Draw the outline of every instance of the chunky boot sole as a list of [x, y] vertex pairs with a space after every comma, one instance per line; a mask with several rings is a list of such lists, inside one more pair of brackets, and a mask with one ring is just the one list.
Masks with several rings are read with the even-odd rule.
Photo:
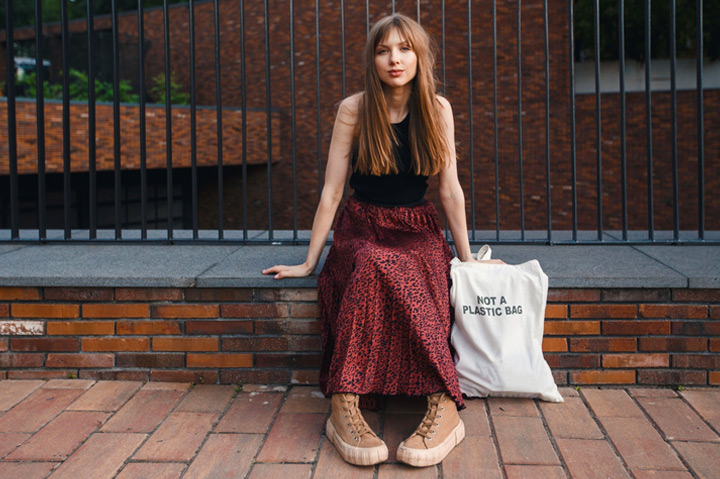
[[405, 447], [404, 442], [399, 445], [397, 452], [397, 459], [406, 464], [417, 467], [424, 467], [434, 465], [440, 463], [453, 449], [458, 444], [464, 439], [465, 435], [464, 423], [461, 419], [459, 423], [456, 427], [442, 443], [430, 449], [414, 449]]
[[374, 465], [388, 460], [388, 449], [384, 443], [379, 446], [367, 448], [357, 447], [346, 443], [337, 432], [329, 418], [326, 423], [326, 434], [328, 438], [335, 446], [337, 450], [346, 462], [356, 465], [363, 466]]

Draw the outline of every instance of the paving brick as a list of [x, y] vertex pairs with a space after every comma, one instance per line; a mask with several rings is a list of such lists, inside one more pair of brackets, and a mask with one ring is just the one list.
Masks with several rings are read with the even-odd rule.
[[433, 466], [421, 468], [415, 468], [401, 464], [379, 464], [377, 479], [436, 479], [438, 475], [437, 466]]
[[181, 333], [180, 323], [175, 321], [117, 321], [117, 335], [176, 335]]
[[248, 479], [275, 479], [281, 477], [285, 479], [306, 479], [310, 477], [312, 473], [312, 465], [308, 464], [265, 464], [259, 463], [254, 466]]
[[217, 370], [191, 370], [181, 369], [175, 370], [158, 369], [150, 371], [150, 381], [178, 382], [200, 384], [217, 384], [219, 376]]
[[568, 351], [568, 342], [567, 338], [543, 338], [542, 344], [542, 348], [543, 352], [563, 352]]
[[186, 363], [187, 367], [211, 368], [213, 367], [226, 368], [232, 368], [253, 367], [253, 358], [252, 354], [232, 354], [228, 353], [224, 354], [192, 354], [188, 353], [186, 357]]
[[181, 289], [173, 288], [115, 288], [115, 299], [118, 301], [181, 301], [183, 298], [183, 292]]
[[341, 477], [344, 479], [373, 479], [374, 475], [374, 467], [366, 467], [354, 466], [346, 463], [337, 451], [333, 444], [324, 436], [321, 446], [320, 451], [315, 469], [315, 477], [322, 478], [328, 478]]
[[[298, 413], [279, 413], [257, 458], [257, 462], [313, 462], [318, 450], [321, 433], [324, 427], [327, 414]], [[292, 437], [294, 441], [288, 441], [287, 437]]]
[[624, 390], [620, 389], [606, 389], [582, 388], [581, 393], [585, 400], [592, 410], [595, 416], [600, 417], [632, 417], [641, 418], [645, 416], [642, 411]]
[[270, 318], [287, 317], [288, 305], [284, 304], [251, 304], [225, 304], [221, 305], [221, 316], [227, 318]]
[[149, 338], [82, 338], [82, 350], [85, 351], [95, 352], [118, 351], [148, 351], [149, 349], [150, 342]]
[[[465, 425], [466, 436], [481, 436], [486, 437], [491, 435], [488, 418], [485, 407], [485, 399], [479, 399], [469, 400], [465, 400], [466, 408], [458, 413], [459, 414]], [[424, 412], [420, 412], [420, 414], [424, 414]]]
[[706, 372], [697, 370], [684, 370], [668, 369], [660, 370], [648, 369], [638, 370], [637, 383], [651, 385], [707, 385]]
[[530, 399], [492, 397], [487, 399], [491, 416], [514, 416], [535, 417], [539, 417], [539, 413], [534, 400]]
[[609, 320], [607, 321], [602, 321], [602, 335], [633, 335], [637, 336], [653, 334], [658, 335], [670, 335], [670, 321], [643, 320], [629, 321], [624, 321], [620, 320], [616, 321]]
[[255, 299], [258, 301], [288, 301], [292, 302], [299, 301], [317, 301], [318, 297], [316, 288], [301, 289], [287, 288], [274, 288], [272, 289], [255, 289], [254, 292]]
[[46, 325], [48, 335], [62, 335], [75, 336], [98, 335], [113, 335], [115, 332], [115, 323], [110, 321], [84, 321], [60, 322], [48, 321]]
[[52, 379], [46, 382], [42, 387], [48, 389], [77, 389], [85, 391], [92, 387], [96, 382], [92, 380], [82, 379], [72, 379], [66, 378], [64, 379]]
[[62, 352], [79, 351], [79, 342], [77, 338], [11, 338], [10, 343], [10, 349], [13, 351], [41, 351], [46, 352], [50, 351], [57, 352]]
[[118, 479], [178, 479], [182, 474], [186, 466], [181, 463], [155, 463], [149, 462], [147, 463], [128, 463], [115, 478]]
[[638, 350], [643, 351], [661, 351], [665, 352], [682, 351], [708, 351], [708, 338], [662, 338], [644, 337], [638, 339]]
[[41, 296], [39, 288], [6, 287], [0, 287], [0, 300], [8, 300], [12, 301], [19, 300], [37, 300], [41, 299]]
[[201, 305], [179, 304], [173, 305], [155, 305], [152, 309], [152, 316], [155, 318], [164, 318], [177, 319], [186, 318], [190, 319], [209, 318], [217, 318], [219, 314], [219, 309], [218, 305]]
[[[413, 414], [419, 417], [423, 416], [427, 409], [427, 401], [426, 397], [408, 397], [396, 395], [388, 396], [386, 400], [385, 410], [386, 414]], [[478, 401], [484, 404], [486, 400], [485, 399], [481, 399]]]
[[451, 452], [442, 462], [443, 477], [458, 479], [499, 479], [503, 477], [498, 461], [498, 454], [491, 437], [479, 437], [471, 436], [466, 438], [458, 445]]
[[20, 446], [28, 439], [32, 436], [28, 433], [0, 433], [0, 458], [5, 456]]
[[579, 335], [596, 335], [600, 334], [600, 321], [545, 321], [544, 326], [544, 335], [560, 335], [564, 336]]
[[640, 317], [647, 318], [685, 319], [701, 319], [708, 317], [708, 307], [703, 305], [677, 305], [667, 304], [663, 305], [655, 304], [641, 304], [639, 307]]
[[680, 393], [700, 415], [703, 419], [713, 426], [716, 430], [720, 431], [720, 390], [714, 389], [685, 389]]
[[600, 422], [605, 429], [611, 441], [625, 462], [629, 469], [681, 470], [686, 469], [670, 447], [662, 438], [646, 418], [614, 417], [601, 417]]
[[637, 340], [634, 338], [573, 338], [569, 338], [570, 351], [575, 352], [606, 352], [636, 351], [637, 347]]
[[82, 302], [89, 301], [113, 301], [113, 288], [85, 288], [64, 287], [60, 288], [44, 288], [44, 300], [71, 301], [78, 301]]
[[615, 479], [630, 478], [620, 460], [607, 442], [602, 440], [576, 439], [561, 439], [556, 441], [559, 450], [572, 477], [583, 478], [611, 478]]
[[674, 398], [678, 397], [677, 393], [671, 389], [663, 388], [650, 388], [634, 387], [628, 390], [628, 391], [631, 396], [635, 398], [641, 398], [645, 397], [650, 398], [666, 397], [670, 398]]
[[253, 332], [253, 321], [212, 320], [214, 321], [185, 321], [185, 333], [189, 335], [194, 334], [202, 335], [243, 334], [249, 334]]
[[45, 362], [45, 366], [49, 368], [106, 368], [113, 367], [114, 363], [114, 355], [110, 354], [95, 354], [89, 353], [83, 354], [61, 353], [49, 353]]
[[596, 289], [559, 289], [551, 288], [548, 292], [548, 302], [598, 302], [601, 298], [600, 290]]
[[38, 479], [45, 479], [53, 468], [57, 465], [54, 463], [48, 462], [24, 463], [2, 462], [4, 463], [0, 463], [0, 477], [7, 478]]
[[570, 371], [570, 382], [573, 384], [631, 384], [635, 383], [635, 371], [619, 370], [602, 370], [598, 371]]
[[640, 404], [660, 429], [666, 440], [693, 441], [720, 442], [720, 439], [686, 403], [679, 398], [637, 398]]
[[[262, 444], [263, 436], [254, 434], [211, 434], [190, 466], [183, 478], [188, 479], [232, 479], [246, 476], [252, 464], [252, 460]], [[275, 477], [288, 477], [284, 475]]]
[[153, 351], [218, 351], [219, 343], [218, 338], [192, 338], [182, 337], [178, 338], [174, 337], [158, 337], [153, 338], [152, 345]]
[[186, 384], [174, 382], [151, 382], [143, 385], [142, 390], [146, 391], [153, 390], [164, 390], [185, 392], [189, 391], [190, 387], [189, 384]]
[[51, 420], [77, 398], [81, 395], [83, 391], [74, 389], [41, 389], [35, 391], [0, 418], [0, 432], [35, 432]]
[[11, 313], [12, 317], [21, 318], [79, 318], [79, 305], [75, 304], [29, 303], [31, 304], [17, 303], [11, 304]]
[[[98, 478], [113, 477], [127, 459], [147, 437], [145, 434], [123, 433], [95, 433], [52, 474], [53, 479], [75, 479], [87, 476], [88, 471], [92, 471], [94, 477]], [[103, 458], [102, 462], [97, 460]]]
[[685, 471], [669, 471], [647, 470], [632, 470], [633, 477], [636, 479], [692, 479], [693, 477], [689, 472]]
[[149, 305], [142, 303], [110, 303], [106, 304], [83, 304], [82, 309], [83, 318], [148, 318], [150, 311]]
[[270, 392], [254, 392], [250, 393], [240, 392], [215, 429], [215, 432], [222, 433], [248, 433], [265, 434], [267, 431], [283, 400], [283, 394]]
[[7, 320], [5, 321], [0, 321], [0, 335], [10, 335], [14, 336], [21, 335], [42, 335], [44, 330], [44, 323], [41, 321], [15, 320]]
[[611, 304], [574, 304], [570, 306], [570, 318], [576, 318], [599, 319], [631, 319], [637, 317], [637, 305]]
[[101, 432], [152, 432], [157, 425], [161, 423], [184, 395], [184, 391], [166, 390], [143, 390], [135, 394], [102, 428]]
[[671, 443], [689, 466], [692, 471], [700, 478], [712, 478], [717, 477], [718, 471], [720, 471], [720, 444], [716, 443], [677, 442], [676, 442]]
[[39, 431], [30, 439], [12, 453], [6, 460], [21, 461], [63, 461], [93, 432], [98, 429], [109, 415], [103, 412], [87, 412], [65, 411]]
[[253, 293], [251, 289], [235, 288], [189, 288], [185, 290], [185, 299], [188, 301], [203, 301], [224, 302], [251, 301], [253, 298]]
[[5, 380], [0, 382], [0, 411], [7, 411], [44, 384], [44, 381], [34, 380], [23, 381], [13, 380]]
[[210, 431], [219, 415], [211, 413], [173, 412], [158, 428], [133, 457], [135, 460], [148, 461], [160, 461], [187, 462], [192, 459]]
[[232, 386], [218, 385], [196, 385], [187, 394], [175, 410], [177, 412], [185, 412], [220, 413], [224, 412], [231, 400], [235, 390]]
[[556, 466], [528, 465], [506, 465], [504, 468], [507, 479], [524, 479], [528, 478], [539, 479], [566, 479], [567, 477], [562, 467]]
[[290, 391], [280, 411], [282, 413], [328, 413], [330, 410], [330, 399], [325, 397], [318, 387], [314, 387], [294, 386]]
[[602, 368], [648, 368], [669, 367], [670, 363], [670, 354], [647, 354], [635, 353], [633, 354], [604, 354], [602, 357]]
[[382, 434], [382, 438], [386, 443], [389, 450], [389, 456], [388, 460], [391, 462], [396, 462], [396, 452], [399, 444], [410, 436], [418, 426], [423, 417], [424, 411], [423, 413], [411, 414], [385, 414], [385, 420]]
[[493, 419], [501, 461], [505, 464], [560, 465], [560, 461], [556, 455], [540, 418], [522, 417], [497, 416]]
[[136, 381], [101, 381], [94, 384], [95, 385], [81, 396], [67, 408], [68, 410], [87, 411], [116, 411], [138, 391], [143, 384]]
[[603, 439], [604, 435], [599, 429], [589, 413], [582, 399], [570, 397], [565, 399], [564, 403], [555, 403], [539, 402], [539, 405], [552, 436], [556, 438], [581, 439]]

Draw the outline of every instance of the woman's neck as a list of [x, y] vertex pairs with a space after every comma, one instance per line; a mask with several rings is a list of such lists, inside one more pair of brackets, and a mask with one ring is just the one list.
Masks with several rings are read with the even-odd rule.
[[397, 88], [393, 89], [387, 88], [384, 91], [386, 103], [388, 110], [389, 118], [391, 123], [398, 123], [407, 115], [409, 106], [409, 100], [411, 92], [411, 88]]

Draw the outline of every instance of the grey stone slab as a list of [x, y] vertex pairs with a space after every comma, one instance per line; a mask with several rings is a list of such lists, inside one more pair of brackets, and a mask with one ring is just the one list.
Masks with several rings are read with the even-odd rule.
[[[16, 244], [0, 244], [0, 256], [20, 249], [24, 247], [26, 247], [26, 245]], [[0, 261], [2, 261], [1, 258]]]
[[550, 246], [528, 245], [494, 245], [492, 249], [494, 258], [499, 258], [510, 264], [517, 264], [536, 258], [549, 278], [549, 286], [557, 288], [629, 288], [687, 287], [686, 277], [630, 246], [581, 245], [558, 245]]
[[648, 246], [638, 246], [637, 249], [688, 278], [689, 288], [720, 288], [720, 248], [711, 246], [675, 245], [652, 245]]
[[153, 287], [184, 287], [193, 285], [199, 275], [239, 248], [235, 246], [126, 245], [122, 244], [106, 245], [46, 245], [30, 246], [2, 256], [0, 262], [0, 285], [13, 286], [78, 286]]
[[[315, 274], [304, 278], [291, 278], [276, 280], [269, 276], [262, 275], [261, 271], [276, 264], [285, 264], [289, 265], [302, 263], [306, 258], [307, 246], [284, 246], [261, 245], [257, 246], [244, 246], [207, 271], [197, 278], [197, 287], [315, 287], [317, 283]], [[322, 269], [329, 247], [325, 247], [320, 263], [316, 269], [316, 275]]]
[[[673, 230], [655, 230], [651, 241], [648, 230], [628, 230], [627, 235], [628, 241], [640, 241], [673, 242], [675, 234]], [[694, 241], [700, 241], [699, 231], [695, 230], [680, 230], [678, 233], [678, 240], [683, 241], [691, 242]], [[705, 240], [717, 241], [720, 240], [720, 231], [711, 230], [713, 231], [705, 231], [704, 236]], [[606, 231], [606, 234], [618, 240], [622, 240], [622, 230]]]

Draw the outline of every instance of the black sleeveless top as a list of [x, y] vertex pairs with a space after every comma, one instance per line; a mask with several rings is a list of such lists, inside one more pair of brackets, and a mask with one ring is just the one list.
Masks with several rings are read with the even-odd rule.
[[[415, 206], [423, 202], [428, 187], [427, 176], [417, 175], [412, 171], [411, 151], [408, 139], [409, 133], [409, 114], [399, 123], [391, 125], [400, 144], [393, 146], [393, 152], [398, 170], [398, 174], [376, 175], [368, 175], [353, 171], [350, 180], [350, 187], [354, 189], [354, 197], [361, 201], [381, 206]], [[352, 157], [352, 165], [355, 166], [358, 152], [354, 151]]]

